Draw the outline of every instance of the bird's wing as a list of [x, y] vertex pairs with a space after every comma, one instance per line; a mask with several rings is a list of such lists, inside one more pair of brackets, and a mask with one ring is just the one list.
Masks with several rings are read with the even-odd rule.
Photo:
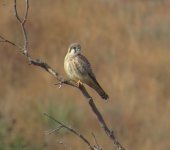
[[89, 62], [85, 56], [79, 54], [78, 56], [79, 58], [78, 57], [79, 61], [79, 66], [81, 63], [81, 67], [76, 67], [79, 68], [79, 72], [81, 72], [81, 74], [86, 74], [90, 77], [92, 81], [100, 87], [99, 83], [98, 83], [94, 74], [92, 70], [91, 66]]
[[91, 73], [91, 66], [89, 62], [86, 57], [80, 54], [78, 55], [77, 55], [76, 59], [73, 60], [76, 62], [74, 62], [79, 73], [83, 75], [85, 75], [89, 73], [90, 71]]
[[108, 99], [108, 95], [105, 92], [101, 87], [99, 83], [98, 83], [94, 74], [91, 68], [91, 66], [89, 62], [86, 58], [86, 57], [80, 54], [79, 54], [77, 58], [79, 60], [75, 60], [75, 65], [77, 65], [76, 68], [79, 73], [80, 74], [85, 77], [84, 82], [85, 83], [95, 90], [96, 90], [99, 95], [104, 99]]

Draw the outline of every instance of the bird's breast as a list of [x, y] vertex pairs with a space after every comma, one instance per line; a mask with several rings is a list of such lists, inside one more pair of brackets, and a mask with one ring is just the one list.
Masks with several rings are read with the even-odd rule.
[[69, 78], [76, 81], [79, 80], [81, 80], [83, 83], [83, 81], [87, 74], [86, 68], [82, 62], [82, 61], [79, 60], [78, 56], [76, 57], [70, 57], [69, 55], [65, 57], [64, 65], [65, 71]]

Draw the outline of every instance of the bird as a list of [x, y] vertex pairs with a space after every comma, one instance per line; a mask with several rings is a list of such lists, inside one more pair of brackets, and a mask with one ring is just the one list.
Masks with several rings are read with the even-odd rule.
[[102, 88], [98, 82], [92, 70], [91, 65], [85, 56], [82, 54], [81, 49], [81, 45], [78, 43], [73, 43], [69, 46], [68, 51], [64, 59], [64, 69], [69, 79], [70, 79], [78, 83], [78, 84], [81, 83], [83, 84], [84, 83], [86, 84], [93, 89], [100, 95], [102, 99], [107, 100], [109, 97], [106, 93]]

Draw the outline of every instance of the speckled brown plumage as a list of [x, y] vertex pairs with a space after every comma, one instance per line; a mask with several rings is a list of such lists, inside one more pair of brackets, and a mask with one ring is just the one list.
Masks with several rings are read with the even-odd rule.
[[109, 98], [108, 96], [97, 81], [95, 76], [92, 70], [91, 66], [89, 62], [86, 58], [86, 57], [81, 54], [81, 47], [78, 43], [74, 43], [70, 45], [67, 53], [65, 57], [64, 64], [64, 68], [66, 73], [70, 79], [75, 81], [78, 82], [80, 81], [81, 82], [86, 84], [95, 90], [103, 99], [107, 99]]

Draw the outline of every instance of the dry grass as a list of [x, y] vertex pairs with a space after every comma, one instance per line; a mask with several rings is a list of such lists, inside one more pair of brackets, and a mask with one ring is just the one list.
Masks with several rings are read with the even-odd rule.
[[[146, 1], [132, 0], [134, 1], [89, 0], [79, 1], [59, 0], [55, 1], [49, 0], [34, 1], [30, 0], [30, 12], [27, 26], [29, 38], [29, 46], [31, 53], [34, 57], [42, 58], [64, 75], [63, 66], [63, 60], [69, 44], [75, 42], [80, 42], [84, 50], [84, 54], [88, 57], [101, 84], [111, 97], [108, 103], [101, 101], [98, 95], [93, 90], [89, 89], [90, 93], [94, 96], [96, 102], [110, 126], [115, 130], [117, 136], [127, 149], [149, 150], [170, 149], [169, 138], [170, 140], [170, 120], [168, 119], [170, 115], [170, 68], [169, 70], [170, 62], [170, 33], [169, 29], [170, 23], [170, 2], [163, 0], [154, 0]], [[93, 130], [104, 149], [111, 149], [110, 142], [103, 133], [83, 98], [83, 96], [74, 89], [64, 86], [60, 90], [54, 86], [55, 80], [41, 69], [27, 65], [27, 60], [12, 47], [6, 44], [1, 43], [0, 46], [0, 96], [0, 149], [11, 150], [30, 149], [34, 150], [43, 149], [49, 150], [58, 149], [68, 149], [69, 146], [73, 149], [87, 149], [81, 141], [67, 132], [63, 132], [57, 135], [45, 135], [44, 131], [53, 128], [55, 124], [46, 119], [41, 113], [47, 112], [78, 129], [87, 136], [92, 139], [90, 132]], [[18, 24], [13, 15], [11, 0], [6, 1], [0, 0], [0, 34], [18, 43], [22, 43], [22, 35]], [[63, 140], [65, 144], [58, 144], [59, 140]]]

